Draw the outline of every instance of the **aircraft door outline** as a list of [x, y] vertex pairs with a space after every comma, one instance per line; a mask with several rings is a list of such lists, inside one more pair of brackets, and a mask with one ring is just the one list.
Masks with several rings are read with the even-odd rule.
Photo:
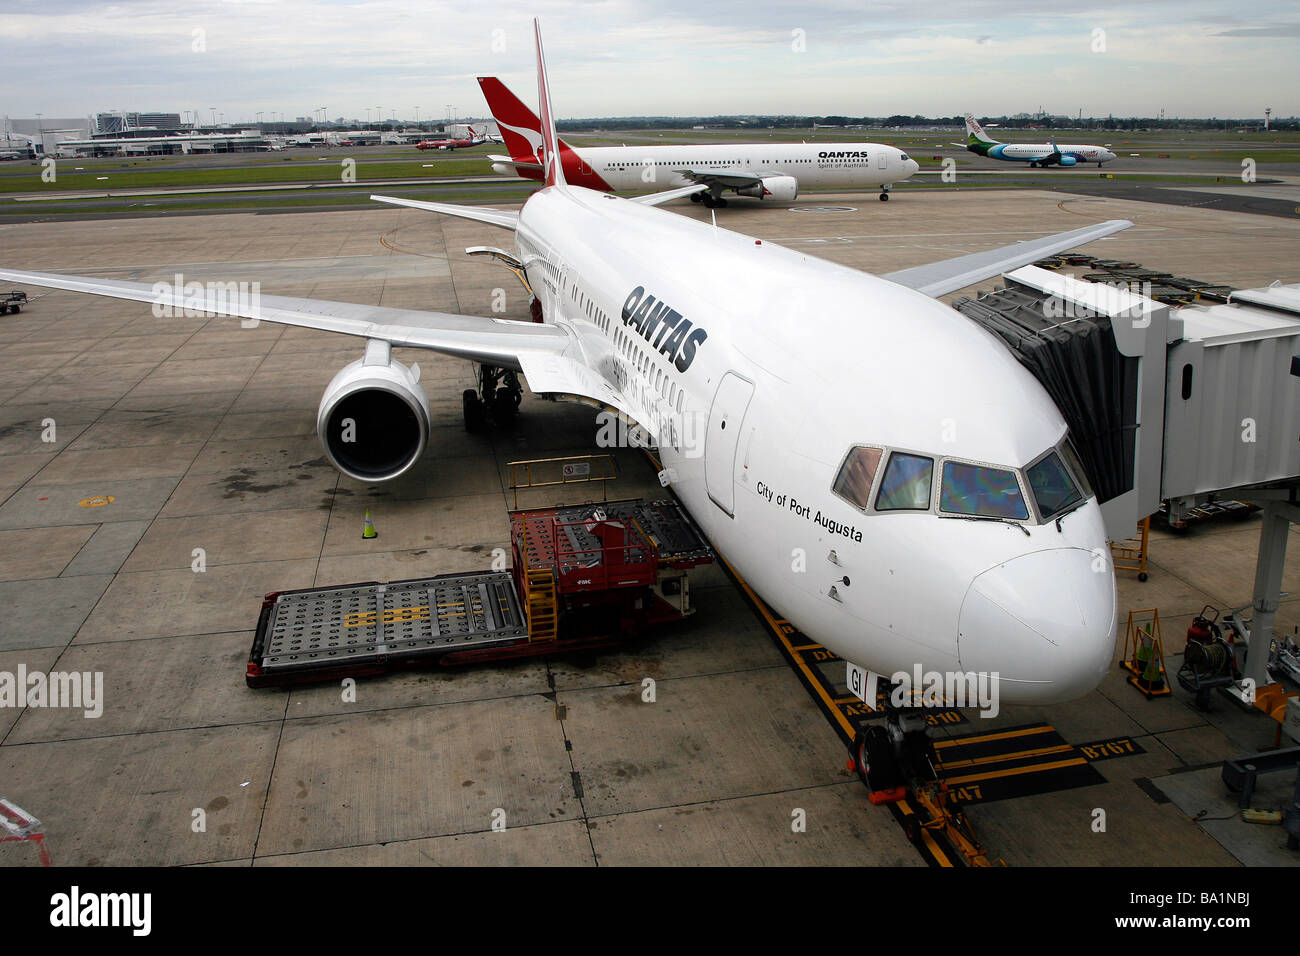
[[705, 443], [705, 483], [709, 498], [730, 517], [734, 517], [734, 492], [736, 481], [736, 457], [746, 415], [754, 390], [754, 383], [730, 370], [719, 383], [710, 410]]

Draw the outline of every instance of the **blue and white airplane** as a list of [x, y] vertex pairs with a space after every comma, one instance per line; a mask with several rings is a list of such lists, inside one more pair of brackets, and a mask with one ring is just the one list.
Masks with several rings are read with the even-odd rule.
[[1045, 144], [1017, 143], [1001, 143], [988, 136], [973, 115], [967, 113], [965, 119], [968, 140], [966, 144], [957, 144], [978, 155], [1006, 161], [1028, 162], [1031, 167], [1045, 167], [1053, 165], [1070, 167], [1083, 163], [1095, 163], [1099, 166], [1116, 158], [1116, 154], [1105, 147], [1093, 145], [1076, 145], [1070, 144], [1059, 146], [1052, 140]]

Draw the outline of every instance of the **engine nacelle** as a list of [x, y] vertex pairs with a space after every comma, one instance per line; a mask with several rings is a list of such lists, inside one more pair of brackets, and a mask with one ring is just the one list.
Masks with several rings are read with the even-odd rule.
[[364, 357], [344, 367], [327, 386], [318, 408], [317, 431], [328, 457], [341, 472], [359, 480], [373, 482], [389, 480], [406, 472], [419, 458], [426, 446], [430, 431], [430, 411], [427, 397], [419, 381], [419, 366], [408, 367], [392, 359], [389, 343], [370, 339]]
[[1062, 155], [1058, 161], [1060, 166], [1068, 167], [1077, 165], [1077, 158], [1072, 155]]
[[793, 201], [798, 195], [798, 182], [795, 177], [786, 175], [763, 178], [758, 184], [736, 189], [738, 195], [778, 201]]

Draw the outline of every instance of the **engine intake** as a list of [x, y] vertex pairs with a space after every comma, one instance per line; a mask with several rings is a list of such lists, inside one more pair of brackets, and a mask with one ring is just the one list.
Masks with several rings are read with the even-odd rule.
[[317, 430], [326, 454], [341, 472], [359, 480], [373, 482], [393, 479], [407, 471], [419, 458], [426, 446], [430, 429], [430, 411], [427, 397], [419, 382], [419, 366], [408, 367], [392, 359], [388, 343], [370, 340], [364, 357], [344, 367], [327, 386], [318, 409]]
[[798, 195], [798, 182], [795, 177], [786, 175], [777, 176], [764, 178], [757, 184], [736, 189], [738, 195], [778, 201], [793, 201]]

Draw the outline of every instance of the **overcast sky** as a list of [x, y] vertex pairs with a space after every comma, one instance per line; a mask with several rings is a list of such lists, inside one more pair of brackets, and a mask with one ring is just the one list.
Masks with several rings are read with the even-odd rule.
[[392, 0], [0, 0], [0, 36], [3, 40], [0, 110], [11, 117], [80, 116], [106, 109], [223, 112], [227, 123], [252, 119], [257, 110], [293, 118], [325, 106], [330, 118], [377, 116], [444, 118], [452, 105], [458, 117], [487, 114], [474, 76], [499, 75], [531, 105], [536, 99], [530, 19], [541, 17], [556, 110], [560, 118], [639, 115], [796, 114], [890, 115], [1010, 114], [1036, 111], [1091, 115], [1258, 117], [1267, 105], [1277, 117], [1300, 113], [1300, 5], [1293, 0], [1045, 3], [1041, 0], [930, 0], [924, 3], [834, 0], [784, 4], [762, 0], [551, 0], [448, 3]]

